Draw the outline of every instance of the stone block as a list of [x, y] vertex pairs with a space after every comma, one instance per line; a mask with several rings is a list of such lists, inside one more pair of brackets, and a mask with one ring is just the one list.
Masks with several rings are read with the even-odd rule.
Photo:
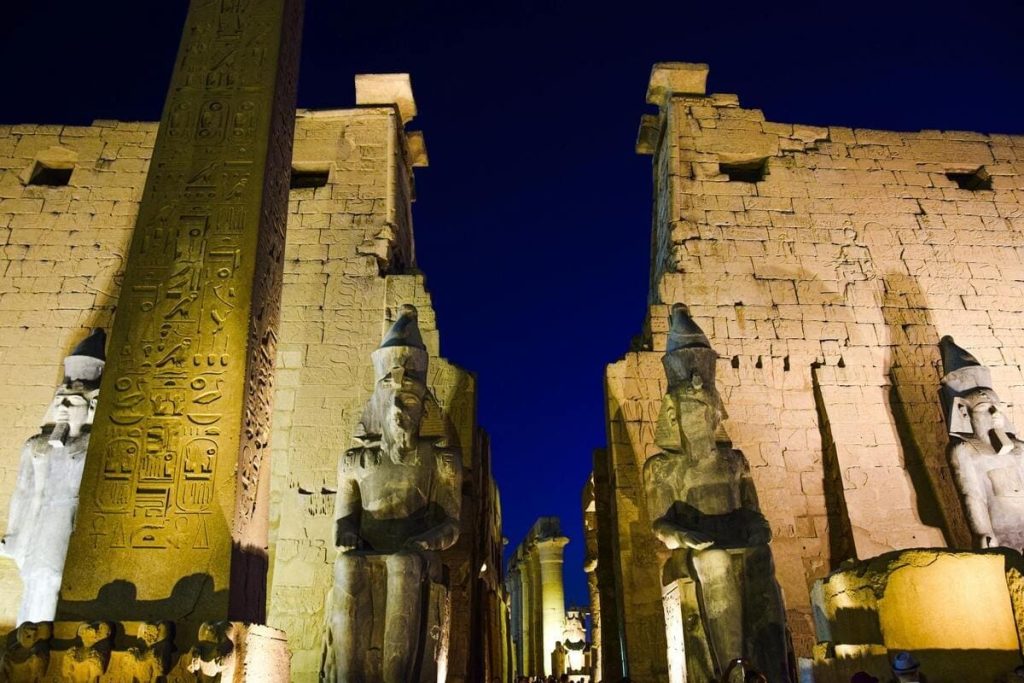
[[708, 65], [702, 64], [675, 62], [656, 63], [652, 69], [648, 87], [646, 99], [648, 104], [663, 106], [672, 95], [704, 95], [706, 91], [706, 81], [709, 69]]
[[356, 101], [357, 105], [396, 105], [404, 125], [413, 119], [417, 112], [409, 74], [405, 73], [393, 74], [359, 74], [355, 76]]

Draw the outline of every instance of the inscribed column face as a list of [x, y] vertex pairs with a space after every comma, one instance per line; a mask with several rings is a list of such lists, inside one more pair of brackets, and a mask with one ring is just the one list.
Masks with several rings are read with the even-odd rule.
[[107, 366], [84, 475], [78, 517], [64, 573], [58, 619], [214, 619], [261, 620], [265, 608], [266, 506], [272, 387], [285, 234], [302, 0], [194, 0], [189, 10], [151, 162], [109, 344]]

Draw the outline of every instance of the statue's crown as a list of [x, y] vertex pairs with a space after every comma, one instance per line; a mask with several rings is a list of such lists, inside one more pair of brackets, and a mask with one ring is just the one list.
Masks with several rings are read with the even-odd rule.
[[942, 337], [939, 343], [944, 375], [941, 381], [943, 385], [953, 392], [961, 394], [976, 388], [992, 388], [991, 371], [981, 364], [972, 354], [956, 344], [952, 336], [947, 335]]
[[[974, 391], [981, 389], [992, 391], [991, 371], [980, 363], [972, 354], [956, 344], [951, 336], [947, 335], [941, 338], [939, 344], [944, 374], [941, 380], [940, 398], [947, 427], [951, 432], [956, 431], [953, 426], [956, 419], [954, 412], [954, 404]], [[1014, 430], [1010, 425], [1006, 431], [1011, 434]]]
[[683, 304], [673, 304], [670, 315], [670, 327], [666, 351], [662, 360], [669, 386], [670, 391], [680, 386], [699, 388], [704, 385], [710, 391], [715, 392], [715, 376], [717, 353], [712, 349], [706, 336], [690, 315], [688, 308]]
[[65, 383], [76, 382], [97, 383], [101, 375], [105, 364], [106, 332], [101, 328], [95, 328], [87, 337], [80, 342], [64, 360], [65, 376]]
[[387, 332], [378, 348], [371, 354], [376, 380], [383, 378], [395, 367], [401, 367], [413, 377], [425, 383], [429, 357], [418, 327], [418, 311], [413, 305], [403, 304], [400, 308], [398, 317]]

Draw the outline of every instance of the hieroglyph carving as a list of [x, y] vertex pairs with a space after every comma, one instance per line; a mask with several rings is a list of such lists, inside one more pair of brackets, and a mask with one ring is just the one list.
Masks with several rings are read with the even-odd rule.
[[958, 491], [962, 497], [969, 524], [977, 546], [982, 548], [1002, 546], [1024, 551], [1024, 442], [1017, 439], [1005, 407], [992, 388], [991, 373], [968, 352], [956, 345], [952, 337], [946, 335], [940, 341], [944, 375], [942, 379], [941, 398], [950, 436], [949, 457]]
[[326, 681], [384, 682], [443, 680], [447, 622], [444, 596], [439, 590], [444, 576], [438, 553], [454, 544], [458, 537], [461, 499], [461, 457], [449, 434], [449, 427], [426, 383], [428, 358], [417, 324], [416, 308], [403, 306], [397, 319], [372, 357], [376, 383], [357, 430], [356, 445], [342, 456], [339, 466], [336, 512], [336, 542], [339, 552], [335, 563], [324, 667]]
[[11, 501], [6, 534], [0, 540], [0, 555], [15, 559], [23, 584], [23, 592], [17, 623], [50, 621], [54, 619], [65, 560], [79, 499], [79, 489], [104, 366], [105, 332], [97, 329], [64, 360], [64, 379], [45, 415], [40, 432], [27, 440], [22, 449], [19, 471]]
[[[668, 394], [664, 397], [655, 439], [663, 451], [647, 459], [643, 471], [646, 499], [657, 538], [674, 553], [664, 569], [663, 581], [667, 586], [676, 581], [696, 583], [696, 604], [682, 599], [686, 665], [691, 680], [718, 680], [731, 660], [741, 657], [749, 658], [773, 683], [788, 682], [785, 622], [769, 544], [771, 537], [770, 528], [759, 508], [749, 466], [742, 453], [730, 447], [721, 430], [724, 409], [715, 384], [717, 355], [684, 306], [676, 304], [672, 309], [669, 342], [663, 362], [668, 381]], [[669, 633], [670, 643], [679, 634]]]
[[[141, 599], [166, 598], [182, 575], [205, 571], [218, 591], [227, 588], [232, 563], [266, 550], [264, 455], [268, 452], [273, 372], [285, 233], [302, 0], [218, 0], [191, 4], [143, 195], [111, 338], [109, 365], [94, 429], [96, 434], [86, 468], [79, 529], [74, 538], [62, 596], [69, 601], [92, 601], [103, 584], [122, 578], [134, 585]], [[258, 621], [263, 613], [263, 599], [240, 601], [232, 592], [233, 616]], [[221, 611], [191, 618], [228, 616]]]

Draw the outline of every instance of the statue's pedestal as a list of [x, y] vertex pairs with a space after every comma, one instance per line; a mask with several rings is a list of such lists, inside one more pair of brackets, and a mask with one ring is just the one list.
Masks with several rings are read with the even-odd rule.
[[684, 683], [688, 680], [714, 680], [714, 672], [707, 640], [701, 619], [695, 584], [689, 577], [671, 578], [680, 574], [679, 568], [673, 569], [671, 559], [663, 577], [662, 596], [664, 610], [670, 683]]
[[885, 681], [890, 677], [889, 660], [902, 650], [913, 653], [929, 683], [977, 683], [1001, 680], [1024, 662], [1021, 645], [1024, 628], [1024, 559], [1016, 550], [998, 549], [972, 552], [936, 549], [912, 549], [887, 553], [868, 560], [852, 562], [815, 583], [811, 596], [818, 642], [814, 654], [814, 680], [823, 683], [845, 683], [856, 671], [865, 671]]
[[[0, 681], [15, 683], [54, 683], [64, 681], [79, 681], [83, 683], [185, 682], [216, 681], [223, 683], [287, 683], [291, 678], [286, 633], [269, 627], [238, 622], [218, 622], [203, 625], [198, 633], [180, 634], [176, 639], [170, 622], [146, 625], [136, 622], [65, 622], [23, 625], [8, 635], [0, 669]], [[177, 650], [174, 645], [175, 640], [191, 644]]]

